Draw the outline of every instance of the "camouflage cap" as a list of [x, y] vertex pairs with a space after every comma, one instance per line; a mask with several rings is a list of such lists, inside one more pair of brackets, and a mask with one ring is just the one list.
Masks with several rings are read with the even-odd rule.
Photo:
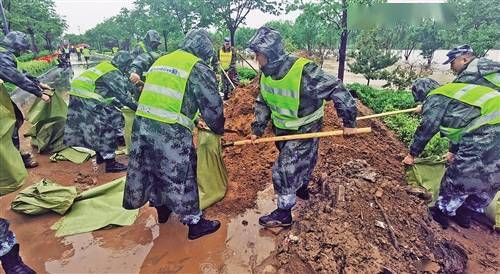
[[121, 71], [125, 73], [127, 72], [133, 60], [132, 56], [128, 51], [120, 50], [114, 56], [111, 62], [111, 63]]
[[454, 48], [450, 50], [447, 54], [448, 59], [443, 63], [443, 65], [451, 63], [453, 60], [460, 56], [473, 53], [473, 51], [471, 47], [469, 45], [465, 44]]
[[152, 49], [156, 49], [162, 42], [161, 41], [161, 37], [159, 33], [155, 30], [148, 30], [143, 38], [144, 43], [149, 47]]
[[230, 37], [225, 37], [224, 40], [224, 42], [231, 42], [231, 41]]
[[207, 31], [203, 29], [196, 29], [188, 32], [182, 44], [181, 45], [181, 49], [185, 50], [191, 53], [200, 58], [204, 61], [208, 63], [211, 58], [215, 55], [212, 40], [211, 40]]
[[412, 94], [416, 102], [424, 102], [429, 92], [439, 87], [440, 85], [438, 82], [430, 78], [420, 78], [416, 80], [415, 80], [412, 86]]
[[268, 63], [271, 63], [277, 60], [281, 59], [282, 56], [285, 55], [284, 47], [282, 42], [282, 38], [279, 32], [271, 28], [265, 26], [258, 29], [255, 35], [249, 40], [248, 45], [248, 49], [254, 52], [262, 53], [268, 59]]
[[4, 46], [9, 48], [13, 51], [17, 53], [18, 53], [29, 50], [30, 49], [30, 45], [28, 37], [28, 35], [22, 32], [16, 31], [11, 31], [3, 38], [1, 42]]

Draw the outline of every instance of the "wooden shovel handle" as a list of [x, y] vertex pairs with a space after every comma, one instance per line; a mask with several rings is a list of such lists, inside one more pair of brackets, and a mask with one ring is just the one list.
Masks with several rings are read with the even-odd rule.
[[[270, 137], [256, 139], [253, 143], [252, 140], [244, 140], [233, 142], [223, 144], [224, 147], [235, 146], [245, 145], [252, 144], [269, 142], [284, 141], [304, 139], [319, 138], [333, 136], [339, 136], [343, 135], [343, 130], [334, 130], [336, 131], [320, 132], [301, 134], [289, 135]], [[358, 128], [356, 134], [367, 133], [372, 132], [371, 127], [365, 128]]]
[[414, 108], [402, 110], [393, 111], [376, 114], [360, 117], [359, 117], [355, 120], [358, 120], [356, 121], [369, 119], [375, 118], [382, 117], [399, 114], [403, 113], [414, 112], [418, 109], [416, 108], [418, 107]]

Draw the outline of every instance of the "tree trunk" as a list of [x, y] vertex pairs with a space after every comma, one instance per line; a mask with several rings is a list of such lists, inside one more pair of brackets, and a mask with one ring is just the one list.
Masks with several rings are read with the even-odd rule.
[[168, 52], [168, 33], [165, 29], [163, 32], [164, 42], [165, 53], [166, 52]]
[[231, 42], [231, 46], [233, 46], [234, 48], [235, 44], [235, 36], [236, 28], [231, 27], [227, 28], [229, 29]]
[[344, 77], [345, 64], [346, 58], [347, 42], [348, 38], [347, 21], [347, 7], [346, 0], [342, 0], [342, 12], [341, 23], [342, 31], [340, 39], [339, 58], [338, 79], [342, 81], [343, 81]]
[[367, 81], [367, 86], [371, 85], [370, 84], [370, 78], [368, 78]]
[[31, 33], [29, 34], [31, 39], [33, 53], [34, 52], [38, 54], [39, 50], [36, 44], [34, 35], [35, 34]]

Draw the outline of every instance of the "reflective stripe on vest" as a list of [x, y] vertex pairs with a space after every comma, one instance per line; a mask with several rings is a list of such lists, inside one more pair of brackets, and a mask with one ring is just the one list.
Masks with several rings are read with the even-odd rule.
[[[1, 46], [0, 47], [0, 52], [5, 52], [10, 53], [10, 51], [9, 51], [5, 48]], [[18, 67], [18, 62], [17, 57], [13, 54], [11, 55], [13, 55], [16, 66], [17, 69]]]
[[101, 63], [96, 66], [85, 71], [72, 81], [71, 85], [71, 89], [69, 94], [75, 96], [88, 99], [94, 99], [99, 101], [103, 103], [109, 103], [115, 98], [104, 98], [99, 94], [95, 92], [96, 86], [95, 84], [98, 79], [104, 75], [110, 72], [118, 69], [109, 62], [107, 61]]
[[182, 125], [192, 131], [194, 128], [194, 122], [196, 114], [192, 119], [181, 113], [182, 104], [189, 76], [195, 64], [202, 59], [182, 50], [178, 50], [161, 57], [155, 61], [147, 73], [145, 84], [139, 99], [139, 105], [135, 115], [166, 123]]
[[303, 67], [311, 61], [303, 58], [298, 58], [285, 76], [279, 80], [274, 80], [269, 76], [267, 77], [261, 74], [260, 89], [262, 97], [271, 110], [271, 116], [275, 127], [290, 130], [297, 130], [302, 126], [317, 120], [323, 117], [324, 111], [323, 106], [312, 113], [304, 117], [299, 117], [298, 113], [300, 102], [300, 90]]
[[491, 73], [484, 76], [484, 78], [498, 87], [500, 87], [500, 73], [498, 72], [493, 72], [495, 73]]
[[232, 59], [232, 50], [228, 51], [230, 52], [225, 52], [224, 49], [221, 48], [219, 52], [220, 65], [224, 70], [228, 70], [230, 67]]
[[442, 86], [430, 92], [428, 96], [435, 95], [442, 95], [459, 101], [466, 104], [480, 108], [481, 115], [475, 119], [468, 125], [464, 128], [451, 128], [441, 127], [440, 130], [442, 135], [447, 137], [454, 142], [458, 142], [461, 138], [464, 132], [470, 132], [484, 125], [492, 125], [500, 123], [500, 93], [493, 89], [485, 86], [462, 83], [451, 83]]
[[144, 42], [141, 41], [137, 44], [140, 46], [144, 53], [148, 53], [148, 51], [144, 43]]

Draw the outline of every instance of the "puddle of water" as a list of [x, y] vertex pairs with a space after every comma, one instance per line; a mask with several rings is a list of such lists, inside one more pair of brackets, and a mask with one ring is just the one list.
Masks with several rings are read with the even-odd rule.
[[[131, 226], [98, 231], [59, 238], [54, 238], [54, 232], [47, 229], [56, 218], [52, 217], [49, 225], [44, 215], [36, 219], [37, 227], [44, 229], [37, 231], [38, 238], [30, 240], [35, 244], [24, 249], [23, 257], [40, 272], [57, 273], [252, 273], [268, 257], [275, 248], [274, 235], [258, 226], [258, 216], [274, 209], [275, 205], [272, 187], [259, 193], [256, 207], [234, 218], [228, 219], [221, 215], [220, 219], [222, 224], [219, 231], [209, 236], [193, 241], [187, 240], [187, 227], [181, 224], [175, 215], [166, 224], [158, 225], [155, 210], [151, 208], [142, 208], [136, 222]], [[24, 222], [23, 229], [16, 229], [20, 239], [26, 239], [26, 234], [30, 233], [28, 226], [35, 225], [31, 222]], [[42, 233], [49, 236], [41, 240]], [[21, 243], [25, 247], [29, 243]]]

